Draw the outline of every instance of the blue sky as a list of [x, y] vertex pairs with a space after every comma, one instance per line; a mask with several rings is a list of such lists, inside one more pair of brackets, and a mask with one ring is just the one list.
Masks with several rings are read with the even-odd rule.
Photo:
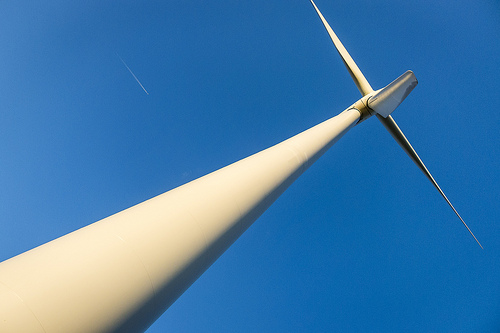
[[[420, 83], [393, 115], [425, 163], [485, 248], [481, 250], [442, 198], [374, 117], [355, 127], [296, 182], [147, 332], [497, 332], [500, 328], [499, 154], [500, 1], [389, 1], [315, 1], [373, 87], [383, 87], [409, 68], [413, 70]], [[273, 145], [342, 111], [360, 97], [314, 10], [307, 0], [243, 1], [166, 1], [79, 1], [1, 1], [0, 6], [0, 259], [4, 260]], [[120, 60], [121, 57], [149, 92], [148, 96]]]

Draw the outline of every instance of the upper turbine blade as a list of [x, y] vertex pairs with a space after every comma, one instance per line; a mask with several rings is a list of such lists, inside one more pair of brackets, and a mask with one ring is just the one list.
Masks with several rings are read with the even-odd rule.
[[484, 249], [473, 233], [462, 218], [449, 200], [441, 189], [424, 164], [403, 133], [398, 126], [392, 117], [389, 115], [385, 118], [377, 113], [377, 118], [381, 121], [384, 126], [403, 149], [407, 154], [420, 169], [425, 175], [432, 183], [453, 210], [458, 217], [482, 249]]
[[346, 67], [359, 90], [363, 96], [364, 96], [374, 91], [356, 64], [341, 42], [332, 29], [319, 10], [313, 1], [314, 0], [310, 0], [331, 38]]

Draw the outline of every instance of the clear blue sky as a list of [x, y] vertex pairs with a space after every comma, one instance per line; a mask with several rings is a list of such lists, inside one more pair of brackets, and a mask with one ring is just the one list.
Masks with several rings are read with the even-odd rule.
[[[420, 83], [393, 116], [448, 196], [484, 246], [482, 251], [441, 197], [374, 117], [355, 127], [294, 184], [147, 332], [498, 332], [500, 328], [499, 130], [500, 46], [500, 1], [387, 1], [381, 2], [316, 0], [318, 5], [374, 88], [381, 88], [408, 69], [413, 69]], [[340, 112], [360, 97], [308, 0], [244, 1], [4, 1], [0, 2], [0, 257], [1, 261], [173, 188], [272, 145]], [[120, 60], [121, 56], [148, 92], [148, 96]]]

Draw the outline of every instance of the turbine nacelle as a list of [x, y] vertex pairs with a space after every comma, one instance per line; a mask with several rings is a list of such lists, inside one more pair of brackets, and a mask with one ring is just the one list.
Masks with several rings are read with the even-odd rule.
[[415, 87], [418, 83], [417, 79], [412, 71], [408, 70], [403, 74], [384, 88], [368, 93], [350, 107], [357, 110], [361, 113], [361, 117], [358, 123], [365, 120], [371, 116], [376, 114], [384, 118], [388, 117], [403, 101]]
[[367, 107], [384, 118], [387, 118], [403, 101], [415, 87], [418, 83], [417, 79], [412, 71], [409, 70], [385, 87], [370, 94], [367, 100]]

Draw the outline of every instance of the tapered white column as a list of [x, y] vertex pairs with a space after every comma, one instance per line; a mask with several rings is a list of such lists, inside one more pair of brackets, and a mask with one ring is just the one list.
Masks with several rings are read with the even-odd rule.
[[268, 208], [291, 183], [359, 120], [360, 112], [351, 109], [281, 143], [198, 179], [29, 251], [0, 263], [0, 332], [143, 332]]

